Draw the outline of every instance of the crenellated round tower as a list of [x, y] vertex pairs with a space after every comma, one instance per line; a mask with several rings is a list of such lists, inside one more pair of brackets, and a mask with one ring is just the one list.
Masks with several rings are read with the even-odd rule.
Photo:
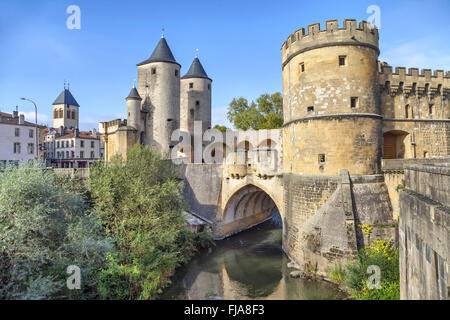
[[283, 149], [284, 169], [285, 173], [320, 175], [338, 175], [340, 169], [348, 169], [351, 175], [375, 174], [379, 171], [382, 151], [382, 123], [377, 63], [379, 54], [378, 41], [378, 30], [363, 20], [357, 25], [356, 20], [344, 20], [343, 26], [339, 27], [337, 19], [325, 22], [325, 29], [321, 31], [319, 23], [312, 24], [307, 27], [307, 34], [302, 27], [289, 37], [282, 46], [282, 69], [284, 108]]
[[211, 127], [211, 87], [212, 81], [206, 73], [198, 57], [195, 57], [188, 71], [181, 79], [181, 91], [180, 114], [180, 129], [189, 132], [193, 137], [194, 133], [194, 121], [202, 121], [202, 133]]
[[167, 43], [166, 39], [162, 36], [157, 46], [150, 57], [150, 58], [138, 64], [138, 91], [143, 100], [142, 103], [142, 108], [145, 112], [145, 117], [142, 124], [145, 128], [145, 137], [142, 138], [144, 144], [156, 148], [164, 154], [170, 155], [170, 151], [175, 143], [171, 141], [171, 136], [173, 131], [179, 128], [180, 118], [180, 65], [175, 59]]

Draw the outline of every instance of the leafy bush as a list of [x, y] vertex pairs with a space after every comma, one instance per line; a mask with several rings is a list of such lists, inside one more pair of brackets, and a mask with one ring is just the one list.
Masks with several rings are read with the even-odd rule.
[[101, 163], [91, 169], [90, 181], [94, 206], [106, 226], [108, 234], [116, 238], [117, 254], [109, 255], [107, 266], [98, 275], [98, 289], [101, 296], [106, 299], [151, 299], [168, 284], [170, 277], [177, 266], [187, 261], [196, 248], [195, 236], [185, 230], [186, 222], [182, 214], [184, 208], [181, 181], [177, 178], [175, 168], [171, 162], [163, 159], [158, 152], [137, 144], [127, 152], [127, 161], [116, 155], [108, 164]]
[[[105, 235], [95, 213], [90, 214], [84, 196], [72, 189], [70, 179], [62, 179], [50, 171], [45, 170], [34, 164], [8, 169], [0, 172], [0, 297], [10, 299], [91, 298], [95, 296], [95, 273], [103, 264], [107, 253], [113, 250], [112, 242]], [[81, 270], [81, 278], [82, 290], [69, 291], [66, 287], [67, 269], [68, 265], [77, 265]]]
[[345, 280], [346, 275], [345, 273], [345, 269], [344, 269], [339, 266], [336, 266], [329, 271], [329, 275], [330, 279], [339, 284], [344, 282]]
[[[397, 300], [400, 298], [399, 273], [399, 259], [398, 250], [394, 250], [390, 241], [377, 240], [372, 245], [360, 250], [357, 261], [347, 266], [346, 285], [353, 289], [353, 296], [358, 299], [367, 300]], [[379, 266], [381, 272], [380, 276], [380, 289], [370, 289], [367, 284], [368, 277], [371, 276], [367, 272], [369, 265]]]

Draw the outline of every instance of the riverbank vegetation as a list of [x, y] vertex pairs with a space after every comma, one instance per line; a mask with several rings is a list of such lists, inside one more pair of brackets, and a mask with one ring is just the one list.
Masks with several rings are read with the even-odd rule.
[[[359, 251], [357, 259], [343, 268], [337, 266], [328, 272], [330, 279], [337, 283], [345, 286], [351, 290], [351, 297], [360, 300], [400, 300], [400, 294], [399, 254], [390, 241], [377, 240]], [[366, 234], [370, 234], [371, 230], [370, 226], [360, 226]]]
[[[200, 246], [209, 244], [208, 234], [193, 234], [186, 230], [186, 222], [183, 216], [182, 182], [176, 177], [176, 168], [154, 151], [136, 144], [128, 153], [126, 161], [117, 155], [109, 164], [100, 163], [91, 169], [90, 178], [87, 184], [76, 178], [68, 178], [54, 174], [52, 170], [44, 170], [35, 164], [14, 168], [9, 168], [0, 173], [0, 298], [8, 299], [152, 299], [168, 284], [176, 267], [187, 262]], [[66, 283], [68, 277], [67, 268], [71, 264], [81, 269], [81, 289], [69, 290]]]

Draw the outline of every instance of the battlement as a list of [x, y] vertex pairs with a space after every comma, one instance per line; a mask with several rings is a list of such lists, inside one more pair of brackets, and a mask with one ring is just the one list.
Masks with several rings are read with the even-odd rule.
[[307, 26], [306, 33], [304, 28], [300, 28], [288, 37], [281, 47], [283, 66], [289, 61], [292, 56], [305, 51], [325, 46], [340, 45], [356, 45], [367, 46], [372, 48], [379, 52], [378, 45], [378, 40], [379, 36], [377, 28], [366, 21], [360, 21], [358, 25], [355, 19], [345, 19], [341, 28], [337, 20], [329, 20], [325, 22], [325, 29], [321, 30], [320, 23], [311, 24]]
[[383, 91], [389, 94], [394, 95], [401, 93], [408, 94], [417, 94], [421, 95], [426, 94], [449, 96], [450, 92], [450, 71], [445, 72], [441, 70], [422, 69], [419, 73], [419, 68], [409, 68], [407, 72], [405, 67], [396, 67], [394, 73], [392, 67], [384, 63], [379, 63], [379, 84]]

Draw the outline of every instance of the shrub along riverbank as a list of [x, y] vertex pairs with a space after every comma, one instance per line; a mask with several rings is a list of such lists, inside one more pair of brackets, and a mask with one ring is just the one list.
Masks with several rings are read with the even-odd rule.
[[[394, 249], [390, 241], [375, 240], [371, 245], [367, 246], [359, 251], [357, 259], [343, 268], [337, 266], [329, 272], [329, 276], [331, 280], [350, 289], [352, 297], [359, 300], [400, 300], [400, 294], [399, 254], [398, 249]], [[371, 230], [370, 226], [361, 226], [366, 235], [370, 235]]]
[[[184, 207], [181, 182], [176, 176], [175, 167], [154, 151], [136, 144], [127, 154], [127, 161], [117, 156], [107, 165], [100, 163], [91, 170], [89, 188], [77, 178], [65, 178], [34, 165], [5, 169], [0, 175], [0, 297], [6, 299], [152, 299], [170, 282], [169, 278], [178, 266], [187, 262], [201, 244], [208, 244], [208, 234], [195, 235], [185, 229], [186, 222], [182, 215]], [[68, 265], [78, 266], [81, 271], [81, 290], [69, 290], [66, 285]]]

